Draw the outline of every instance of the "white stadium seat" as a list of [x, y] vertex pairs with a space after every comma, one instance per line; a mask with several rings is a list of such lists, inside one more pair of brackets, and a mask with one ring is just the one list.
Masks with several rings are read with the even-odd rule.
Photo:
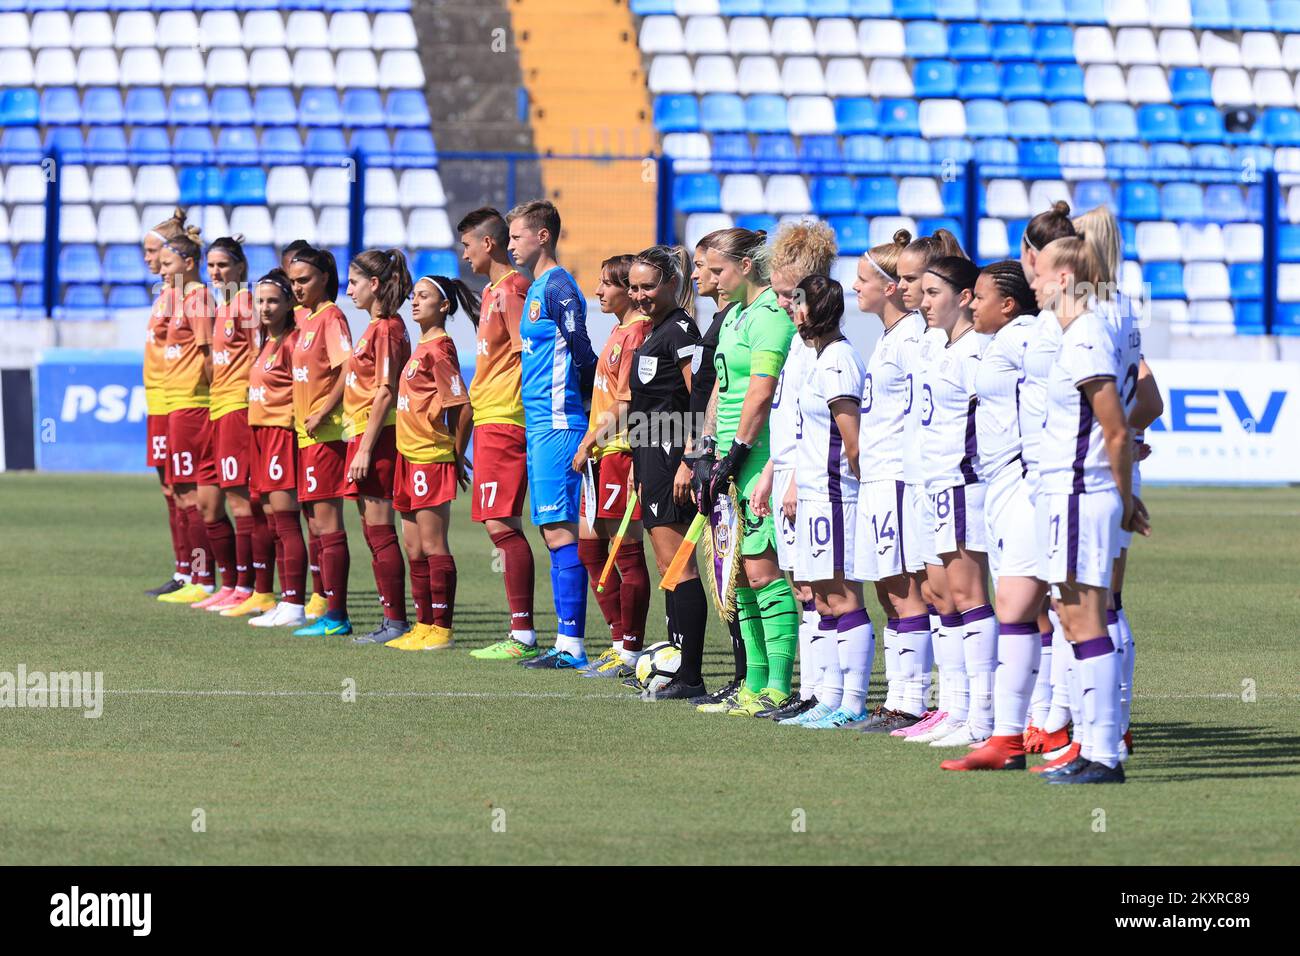
[[1121, 264], [1120, 277], [1120, 288], [1123, 293], [1133, 298], [1141, 298], [1143, 291], [1143, 279], [1141, 267], [1138, 263], [1131, 260], [1126, 260]]
[[[735, 93], [739, 90], [735, 61], [730, 55], [702, 55], [697, 58], [694, 65], [693, 82], [695, 90], [702, 94], [714, 92], [725, 93]], [[686, 67], [689, 71], [689, 60]], [[687, 80], [691, 80], [689, 72]]]
[[1177, 225], [1169, 222], [1141, 222], [1136, 225], [1136, 251], [1139, 259], [1143, 261], [1178, 261], [1182, 259], [1182, 253]]
[[38, 164], [14, 164], [9, 167], [4, 178], [3, 195], [4, 201], [11, 204], [34, 203], [44, 202], [47, 191], [47, 183], [43, 171]]
[[59, 227], [59, 240], [65, 243], [97, 243], [97, 226], [93, 210], [90, 205], [65, 203], [61, 209]]
[[315, 214], [309, 205], [281, 205], [276, 208], [272, 225], [274, 236], [274, 242], [277, 247], [282, 247], [300, 237], [310, 243], [317, 243], [317, 226]]
[[1222, 262], [1225, 258], [1224, 242], [1221, 227], [1216, 223], [1199, 224], [1183, 223], [1178, 228], [1183, 260], [1189, 262], [1209, 261]]
[[899, 181], [898, 194], [899, 213], [915, 217], [932, 217], [944, 215], [944, 208], [937, 180], [927, 177], [904, 177]]
[[198, 21], [194, 13], [188, 10], [170, 10], [160, 14], [157, 23], [157, 45], [162, 48], [171, 48], [175, 47], [194, 48], [199, 45], [199, 34]]
[[365, 196], [367, 206], [399, 206], [399, 201], [397, 178], [395, 173], [391, 168], [381, 167], [371, 167], [366, 170], [365, 179]]
[[746, 56], [740, 60], [737, 72], [738, 89], [747, 95], [760, 94], [776, 94], [781, 92], [781, 81], [780, 72], [775, 59], [770, 56]]
[[824, 96], [797, 96], [789, 98], [788, 119], [791, 133], [798, 136], [826, 134], [835, 134], [837, 127], [833, 101]]
[[[189, 220], [200, 227], [204, 236], [213, 236], [232, 235], [236, 230], [232, 230], [230, 222], [227, 218], [225, 208], [219, 205], [205, 205], [195, 207], [190, 211]], [[251, 243], [256, 241], [246, 234], [244, 240]], [[160, 220], [150, 219], [155, 222]], [[271, 241], [267, 238], [265, 242]]]
[[712, 232], [721, 229], [732, 228], [733, 220], [731, 216], [719, 213], [697, 213], [688, 215], [685, 220], [684, 235], [688, 242], [695, 242]]
[[29, 41], [31, 48], [36, 50], [53, 47], [58, 48], [66, 48], [71, 46], [72, 38], [71, 20], [65, 11], [43, 11], [33, 14], [30, 24], [30, 37]]
[[986, 207], [989, 215], [1004, 219], [1027, 218], [1032, 214], [1024, 182], [1020, 180], [995, 179], [989, 181], [986, 188]]
[[877, 59], [872, 62], [869, 72], [869, 84], [874, 96], [883, 97], [909, 98], [914, 96], [914, 86], [912, 76], [903, 61], [894, 59]]
[[1235, 319], [1232, 304], [1227, 301], [1199, 301], [1189, 303], [1187, 317], [1187, 333], [1193, 335], [1230, 335], [1235, 333]]
[[712, 147], [707, 133], [669, 133], [664, 135], [662, 147], [664, 154], [673, 158], [676, 162], [676, 169], [681, 172], [707, 172], [711, 167]]
[[806, 181], [801, 175], [787, 174], [770, 175], [764, 187], [764, 205], [769, 212], [784, 214], [808, 214], [813, 211]]
[[382, 12], [377, 14], [374, 21], [372, 45], [377, 50], [396, 49], [416, 49], [418, 45], [417, 34], [410, 14], [401, 12]]
[[758, 176], [750, 174], [736, 174], [723, 177], [720, 190], [721, 206], [724, 211], [734, 214], [760, 213], [766, 211], [762, 181]]
[[1061, 164], [1063, 177], [1068, 180], [1105, 178], [1105, 150], [1099, 142], [1075, 141], [1059, 144], [1058, 157]]
[[902, 22], [897, 20], [864, 20], [859, 22], [858, 33], [859, 54], [866, 59], [874, 59], [878, 57], [898, 57], [906, 51], [905, 31]]
[[10, 229], [7, 209], [0, 203], [0, 243], [10, 243]]
[[785, 59], [781, 69], [781, 78], [782, 90], [786, 96], [803, 95], [821, 95], [826, 93], [826, 83], [819, 60], [815, 57], [807, 56], [790, 56]]
[[1140, 65], [1129, 68], [1127, 78], [1128, 99], [1132, 104], [1170, 103], [1171, 94], [1165, 69], [1157, 65]]
[[1288, 34], [1283, 42], [1282, 51], [1283, 67], [1292, 73], [1300, 71], [1300, 34]]
[[[370, 49], [374, 47], [370, 21], [365, 11], [348, 11], [334, 13], [329, 20], [328, 46], [332, 49]], [[394, 44], [383, 47], [396, 49], [409, 48], [402, 44]]]
[[[1184, 271], [1184, 287], [1189, 300], [1201, 299], [1216, 300], [1228, 299], [1231, 295], [1231, 291], [1228, 271], [1226, 265], [1221, 262], [1194, 262], [1186, 265]], [[1281, 272], [1279, 268], [1279, 280]]]
[[1208, 69], [1227, 66], [1238, 67], [1242, 65], [1241, 49], [1237, 43], [1219, 36], [1211, 31], [1205, 31], [1201, 33], [1200, 48], [1200, 57], [1201, 65]]
[[382, 54], [378, 67], [380, 89], [409, 88], [407, 89], [424, 89], [425, 77], [418, 52], [409, 50], [389, 50]]
[[1143, 27], [1126, 27], [1117, 32], [1115, 48], [1117, 61], [1122, 65], [1149, 64], [1156, 64], [1160, 62], [1155, 36], [1150, 29]]
[[685, 51], [685, 44], [681, 21], [676, 16], [666, 15], [654, 15], [643, 18], [639, 35], [639, 48], [646, 53], [679, 53]]
[[1105, 10], [1108, 23], [1113, 27], [1121, 27], [1148, 23], [1150, 18], [1147, 0], [1105, 0]]
[[1010, 257], [1009, 243], [1006, 225], [1002, 219], [986, 218], [980, 218], [978, 226], [977, 241], [979, 258], [984, 259], [1000, 260]]
[[162, 63], [158, 50], [150, 47], [137, 47], [124, 50], [120, 59], [119, 78], [122, 86], [162, 86]]
[[1226, 106], [1233, 107], [1254, 105], [1254, 94], [1249, 74], [1243, 68], [1220, 68], [1213, 71], [1212, 82], [1212, 97], [1216, 106]]
[[951, 137], [964, 137], [966, 133], [966, 120], [964, 106], [960, 100], [952, 99], [927, 99], [920, 102], [918, 114], [921, 134], [928, 139]]
[[1087, 67], [1085, 71], [1085, 97], [1090, 102], [1109, 101], [1113, 102], [1127, 101], [1128, 97], [1124, 73], [1118, 65], [1110, 64], [1094, 64]]
[[368, 208], [364, 215], [363, 242], [367, 248], [384, 248], [405, 246], [407, 241], [406, 225], [400, 211], [396, 209]]
[[112, 20], [107, 12], [99, 11], [81, 11], [73, 17], [71, 46], [75, 49], [110, 46], [112, 42], [113, 32]]
[[77, 164], [64, 165], [61, 171], [61, 200], [66, 203], [90, 203], [92, 199], [92, 192], [89, 171], [85, 165]]
[[[126, 243], [135, 244], [141, 241], [142, 229], [135, 205], [102, 206], [98, 213], [96, 230], [97, 241], [104, 244], [117, 243]], [[161, 218], [150, 222], [162, 222]]]
[[[45, 236], [44, 232], [45, 220], [44, 207], [40, 205], [18, 205], [13, 207], [10, 220], [10, 240], [15, 243], [36, 242], [43, 241]], [[134, 241], [139, 242], [138, 233]]]
[[317, 207], [317, 241], [321, 244], [332, 246], [347, 244], [349, 240], [350, 224], [349, 211], [346, 206], [331, 206], [323, 208]]
[[334, 59], [327, 49], [299, 49], [293, 56], [293, 83], [294, 87], [335, 86]]
[[1300, 187], [1294, 186], [1288, 190], [1286, 205], [1287, 221], [1293, 224], [1300, 223]]
[[308, 48], [328, 48], [329, 33], [325, 17], [321, 12], [314, 10], [295, 10], [289, 14], [286, 26], [286, 39], [288, 49], [293, 50]]
[[438, 171], [430, 169], [409, 169], [402, 172], [398, 188], [400, 205], [405, 208], [446, 207], [446, 195]]
[[268, 204], [305, 205], [312, 201], [311, 186], [307, 171], [301, 166], [278, 166], [270, 169], [267, 176], [266, 195]]
[[[380, 86], [379, 68], [373, 51], [366, 49], [361, 50], [343, 50], [338, 53], [335, 63], [336, 82], [340, 88], [374, 88]], [[404, 64], [399, 73], [403, 70], [410, 71], [412, 57], [415, 67], [420, 70], [418, 86], [423, 87], [423, 71], [416, 53], [409, 51], [392, 51], [382, 54], [386, 57], [393, 56], [403, 58]], [[390, 80], [389, 87], [397, 85]]]
[[697, 87], [692, 74], [690, 60], [686, 56], [677, 54], [661, 54], [653, 57], [648, 75], [648, 87], [650, 92], [655, 94], [668, 93], [694, 93]]
[[247, 87], [249, 82], [249, 65], [244, 50], [239, 48], [223, 48], [209, 51], [206, 62], [206, 85], [210, 87]]
[[812, 27], [808, 19], [801, 17], [781, 17], [772, 22], [772, 44], [773, 52], [779, 55], [812, 55], [818, 52]]
[[281, 14], [274, 10], [255, 10], [247, 13], [243, 21], [242, 44], [245, 49], [272, 48], [282, 48], [285, 44], [285, 26]]
[[1178, 29], [1161, 30], [1158, 41], [1159, 59], [1161, 64], [1167, 67], [1179, 66], [1194, 67], [1200, 65], [1200, 55], [1194, 34], [1190, 30]]
[[1223, 226], [1222, 230], [1225, 258], [1228, 263], [1245, 262], [1258, 262], [1263, 260], [1263, 230], [1261, 225], [1252, 223], [1230, 223]]
[[275, 236], [269, 211], [263, 206], [236, 206], [230, 214], [230, 228], [233, 234], [243, 234], [245, 243], [259, 245], [274, 243]]
[[1076, 61], [1083, 65], [1094, 63], [1116, 63], [1116, 53], [1114, 41], [1109, 28], [1098, 26], [1091, 27], [1081, 27], [1075, 32], [1074, 45]]
[[153, 12], [138, 10], [119, 12], [114, 25], [114, 46], [120, 49], [157, 46], [156, 22]]
[[30, 34], [29, 21], [27, 15], [21, 12], [6, 12], [0, 14], [0, 49], [15, 48], [27, 48], [30, 44]]
[[133, 200], [138, 204], [176, 204], [179, 200], [179, 189], [175, 170], [169, 165], [143, 165], [136, 170]]
[[699, 16], [689, 18], [686, 22], [684, 32], [685, 48], [686, 52], [695, 54], [704, 53], [724, 53], [730, 50], [726, 26], [719, 16]]
[[92, 199], [95, 204], [114, 203], [125, 203], [135, 201], [135, 185], [130, 168], [122, 165], [101, 165], [94, 168], [91, 181], [91, 191]]
[[907, 229], [913, 236], [917, 236], [917, 224], [913, 218], [902, 216], [878, 216], [871, 219], [869, 226], [869, 242], [870, 246], [881, 245], [892, 241], [895, 234], [899, 229]]
[[863, 60], [855, 55], [850, 57], [839, 57], [829, 60], [826, 67], [826, 81], [827, 93], [834, 97], [867, 96], [871, 90]]
[[163, 60], [163, 73], [167, 84], [174, 86], [203, 86], [206, 80], [205, 63], [202, 55], [197, 49], [175, 47], [165, 50]]
[[1029, 204], [1034, 213], [1050, 209], [1058, 201], [1071, 202], [1072, 197], [1070, 188], [1066, 183], [1060, 180], [1040, 180], [1031, 184], [1029, 192]]
[[252, 50], [249, 60], [249, 85], [254, 88], [265, 87], [278, 87], [291, 86], [293, 79], [293, 69], [287, 52], [283, 49], [264, 48]]
[[1300, 265], [1292, 264], [1283, 264], [1278, 267], [1278, 294], [1279, 300], [1287, 302], [1300, 301]]
[[841, 56], [855, 56], [859, 53], [856, 27], [851, 20], [842, 18], [822, 18], [816, 22], [814, 41], [819, 54], [826, 57]]
[[452, 246], [454, 239], [450, 223], [445, 209], [415, 209], [410, 214], [408, 222], [408, 231], [412, 245], [422, 248], [446, 248]]
[[730, 52], [735, 55], [754, 54], [770, 54], [772, 49], [770, 30], [767, 21], [759, 17], [735, 17], [730, 20], [728, 27], [728, 44]]
[[350, 202], [351, 192], [348, 170], [342, 167], [320, 167], [314, 170], [312, 180], [311, 201], [314, 206], [339, 205], [346, 205]]
[[[77, 84], [77, 68], [73, 52], [69, 49], [46, 48], [37, 51], [34, 68], [35, 82], [38, 87], [55, 86], [72, 86]], [[7, 77], [5, 82], [14, 82]]]
[[1242, 34], [1241, 42], [1242, 60], [1252, 70], [1281, 68], [1282, 64], [1281, 52], [1277, 38], [1274, 34], [1262, 32], [1247, 32]]
[[4, 76], [4, 83], [19, 86], [30, 86], [34, 84], [35, 73], [33, 59], [30, 51], [26, 49], [0, 49], [0, 76]]
[[1168, 28], [1178, 27], [1189, 28], [1192, 24], [1190, 0], [1149, 0], [1149, 12], [1151, 25], [1155, 27]]
[[227, 47], [237, 47], [242, 45], [242, 30], [238, 14], [233, 10], [208, 10], [202, 14], [199, 23], [199, 30], [202, 46], [208, 49]]

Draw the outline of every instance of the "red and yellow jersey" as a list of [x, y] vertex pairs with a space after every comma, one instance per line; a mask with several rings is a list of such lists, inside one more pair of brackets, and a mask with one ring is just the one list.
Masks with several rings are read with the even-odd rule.
[[248, 421], [250, 425], [289, 428], [294, 427], [293, 392], [293, 352], [298, 333], [296, 329], [290, 327], [279, 339], [269, 338], [252, 361], [247, 386]]
[[[389, 381], [390, 370], [404, 366], [411, 355], [411, 344], [401, 317], [392, 316], [381, 319], [372, 319], [354, 348], [349, 362], [343, 402], [344, 416], [344, 437], [349, 439], [361, 436], [365, 431], [374, 399], [381, 385]], [[384, 426], [396, 424], [395, 395], [394, 402], [385, 417]]]
[[443, 416], [446, 409], [468, 403], [469, 399], [461, 378], [458, 358], [453, 339], [444, 331], [438, 331], [421, 340], [399, 376], [399, 390], [396, 403], [397, 419], [396, 441], [399, 452], [410, 462], [420, 464], [451, 462], [455, 460], [454, 435], [448, 430]]
[[343, 413], [342, 402], [320, 421], [314, 437], [307, 435], [304, 427], [307, 419], [324, 406], [352, 352], [350, 329], [343, 313], [333, 302], [326, 302], [311, 313], [301, 310], [295, 313], [298, 335], [292, 354], [294, 424], [297, 430], [299, 447], [308, 447], [318, 443], [341, 440], [343, 436]]
[[521, 357], [523, 345], [519, 329], [526, 297], [530, 283], [516, 271], [511, 271], [484, 290], [477, 333], [475, 374], [469, 390], [476, 425], [495, 423], [524, 424], [521, 379]]
[[147, 415], [164, 415], [169, 411], [165, 395], [167, 327], [173, 310], [172, 305], [173, 286], [165, 283], [153, 306], [147, 327], [143, 363], [143, 381], [145, 392]]
[[[618, 402], [627, 402], [631, 400], [630, 380], [636, 352], [653, 328], [650, 318], [635, 314], [612, 331], [597, 361], [594, 380], [589, 421], [590, 427], [595, 428], [604, 414], [612, 411]], [[602, 439], [603, 443], [596, 450], [597, 459], [615, 452], [631, 451], [624, 426], [615, 435]], [[625, 421], [617, 424], [625, 426]]]
[[217, 306], [212, 339], [213, 379], [211, 386], [211, 418], [215, 420], [232, 411], [247, 407], [250, 370], [260, 345], [258, 324], [253, 314], [252, 295], [248, 289], [242, 289], [231, 299]]
[[215, 303], [208, 287], [195, 281], [185, 287], [180, 307], [174, 308], [174, 294], [164, 354], [166, 371], [164, 389], [168, 411], [192, 408], [207, 408], [210, 403], [210, 389], [206, 365], [207, 359], [206, 350], [211, 345]]

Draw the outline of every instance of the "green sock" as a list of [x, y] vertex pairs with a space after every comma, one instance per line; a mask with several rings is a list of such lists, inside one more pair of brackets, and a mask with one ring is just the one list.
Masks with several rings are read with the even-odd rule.
[[765, 638], [755, 593], [753, 589], [742, 587], [736, 587], [737, 613], [742, 637], [746, 651], [746, 676], [745, 685], [751, 692], [758, 693], [767, 685], [769, 668], [765, 646]]
[[791, 585], [782, 577], [771, 582], [757, 592], [759, 613], [764, 637], [767, 663], [770, 670], [768, 686], [789, 695], [798, 641], [798, 630], [800, 614]]

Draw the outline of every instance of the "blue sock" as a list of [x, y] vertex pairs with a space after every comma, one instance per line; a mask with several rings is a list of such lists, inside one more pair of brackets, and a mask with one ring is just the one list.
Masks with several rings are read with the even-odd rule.
[[551, 574], [555, 609], [557, 617], [557, 646], [579, 657], [584, 651], [585, 622], [588, 585], [588, 575], [578, 555], [577, 544], [569, 544], [551, 550], [552, 563]]

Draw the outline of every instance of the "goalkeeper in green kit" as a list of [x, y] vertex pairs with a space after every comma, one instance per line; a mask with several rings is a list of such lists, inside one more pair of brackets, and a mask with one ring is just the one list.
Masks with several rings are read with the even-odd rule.
[[700, 704], [698, 710], [740, 716], [763, 716], [779, 707], [789, 697], [801, 616], [791, 587], [778, 566], [775, 550], [775, 526], [771, 514], [761, 517], [749, 510], [749, 498], [769, 459], [769, 413], [796, 326], [779, 304], [769, 282], [769, 250], [764, 233], [734, 228], [720, 231], [705, 256], [724, 298], [735, 305], [723, 323], [714, 360], [718, 376], [705, 418], [693, 468], [701, 515], [710, 513], [714, 499], [736, 482], [742, 529], [741, 560], [736, 589], [737, 615], [747, 655], [746, 682], [721, 703]]

